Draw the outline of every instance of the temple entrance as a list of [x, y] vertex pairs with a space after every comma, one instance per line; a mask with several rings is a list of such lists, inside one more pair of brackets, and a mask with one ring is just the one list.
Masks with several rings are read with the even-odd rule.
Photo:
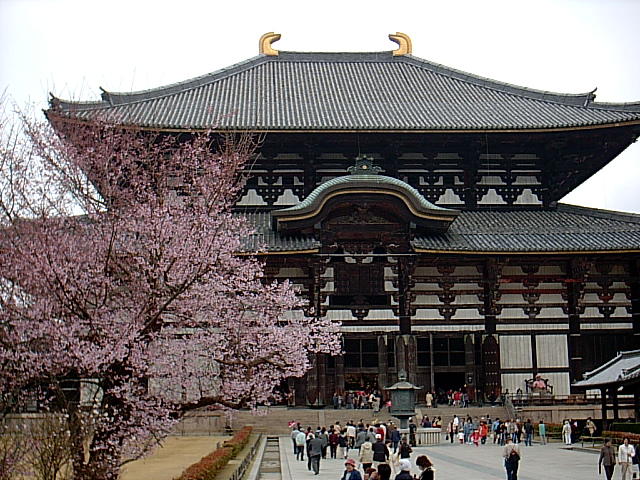
[[361, 372], [357, 373], [349, 373], [345, 374], [345, 390], [354, 392], [357, 391], [362, 391], [371, 392], [378, 389], [378, 377], [377, 373], [368, 373]]
[[465, 384], [465, 376], [464, 372], [435, 372], [434, 376], [434, 380], [435, 386], [437, 391], [460, 390]]

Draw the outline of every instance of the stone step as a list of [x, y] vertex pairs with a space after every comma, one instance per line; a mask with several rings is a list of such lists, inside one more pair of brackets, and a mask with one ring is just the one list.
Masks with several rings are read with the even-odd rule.
[[[316, 427], [334, 425], [337, 421], [343, 426], [349, 421], [369, 423], [386, 422], [390, 420], [399, 423], [398, 419], [389, 414], [386, 408], [379, 412], [368, 409], [336, 409], [330, 408], [318, 409], [302, 408], [273, 407], [259, 411], [257, 415], [247, 410], [241, 410], [234, 415], [232, 422], [234, 430], [246, 425], [252, 425], [255, 432], [271, 435], [285, 434], [290, 432], [289, 422], [298, 422], [304, 426]], [[455, 415], [477, 419], [489, 416], [493, 419], [507, 417], [507, 411], [502, 407], [496, 406], [460, 408], [447, 406], [434, 408], [416, 408], [416, 416], [419, 421], [424, 415], [431, 418], [440, 416], [445, 424]]]

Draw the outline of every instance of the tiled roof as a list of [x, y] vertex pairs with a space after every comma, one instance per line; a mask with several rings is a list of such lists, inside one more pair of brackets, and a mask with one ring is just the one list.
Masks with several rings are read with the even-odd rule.
[[[418, 237], [412, 242], [414, 249], [438, 252], [469, 253], [532, 253], [598, 251], [640, 251], [640, 215], [621, 213], [560, 204], [556, 210], [524, 211], [462, 211], [446, 233]], [[246, 214], [258, 231], [247, 243], [247, 251], [254, 251], [262, 245], [268, 252], [303, 251], [319, 248], [320, 243], [311, 237], [283, 237], [272, 229], [271, 215], [267, 212]]]
[[640, 377], [640, 350], [629, 351], [619, 352], [618, 356], [594, 370], [584, 374], [584, 379], [573, 384], [574, 387], [588, 388], [626, 382]]
[[626, 214], [566, 205], [559, 205], [556, 211], [473, 211], [463, 212], [452, 224], [446, 233], [416, 238], [413, 242], [414, 248], [421, 250], [468, 252], [539, 252], [640, 250], [640, 215]]
[[393, 56], [391, 52], [359, 53], [315, 53], [281, 52], [278, 56], [261, 55], [225, 69], [183, 82], [155, 89], [130, 93], [104, 92], [100, 102], [70, 102], [52, 98], [50, 111], [84, 120], [97, 119], [152, 128], [183, 129], [206, 129], [215, 127], [225, 129], [274, 130], [475, 130], [498, 129], [543, 129], [606, 124], [640, 120], [640, 103], [613, 104], [595, 103], [593, 92], [574, 95], [553, 93], [519, 87], [462, 72], [409, 55]]
[[237, 213], [246, 217], [249, 223], [253, 225], [255, 230], [253, 234], [246, 239], [244, 243], [244, 252], [251, 253], [261, 251], [266, 251], [271, 253], [305, 251], [314, 250], [320, 248], [320, 242], [311, 237], [282, 235], [274, 231], [271, 227], [272, 222], [270, 213], [264, 212], [255, 212], [253, 213]]

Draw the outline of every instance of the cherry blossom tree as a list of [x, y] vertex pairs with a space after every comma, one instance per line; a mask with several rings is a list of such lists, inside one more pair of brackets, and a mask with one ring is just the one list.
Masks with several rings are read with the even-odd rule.
[[[300, 299], [289, 283], [266, 283], [260, 261], [253, 255], [239, 255], [252, 231], [243, 217], [230, 211], [242, 185], [241, 173], [256, 151], [249, 135], [227, 138], [212, 134], [172, 136], [103, 124], [77, 125], [50, 114], [49, 123], [22, 116], [23, 133], [18, 134], [4, 123], [0, 125], [3, 193], [0, 202], [3, 227], [0, 235], [0, 383], [3, 392], [22, 392], [27, 387], [39, 387], [43, 400], [67, 415], [74, 446], [73, 469], [75, 479], [116, 479], [122, 463], [146, 454], [190, 408], [207, 406], [234, 408], [268, 403], [277, 393], [273, 390], [284, 378], [302, 376], [310, 365], [310, 353], [339, 351], [338, 328], [332, 322], [302, 314]], [[84, 403], [68, 396], [65, 384], [82, 385]], [[89, 444], [87, 462], [82, 444]]]

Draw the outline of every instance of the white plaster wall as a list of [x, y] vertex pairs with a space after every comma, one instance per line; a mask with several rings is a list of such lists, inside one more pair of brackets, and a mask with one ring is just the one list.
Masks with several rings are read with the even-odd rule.
[[529, 319], [528, 315], [525, 314], [522, 308], [503, 308], [501, 314], [496, 318], [503, 319]]
[[444, 332], [465, 332], [484, 331], [484, 325], [473, 325], [455, 324], [453, 325], [418, 325], [412, 326], [412, 331], [437, 332], [435, 331]]
[[567, 318], [567, 316], [560, 307], [553, 307], [551, 308], [542, 308], [541, 313], [535, 318]]
[[557, 293], [559, 294], [542, 294], [538, 302], [535, 303], [539, 304], [564, 304], [566, 303], [561, 294]]
[[606, 323], [581, 323], [581, 330], [599, 330], [620, 329], [633, 329], [633, 324], [625, 322], [615, 323]]
[[539, 368], [564, 367], [569, 367], [567, 336], [565, 335], [537, 335], [536, 338], [537, 362]]
[[500, 335], [499, 341], [500, 351], [500, 362], [502, 368], [532, 368], [531, 355], [531, 339], [529, 335]]
[[526, 387], [525, 380], [532, 378], [532, 372], [528, 373], [506, 373], [501, 375], [502, 389], [503, 394], [507, 389], [510, 394], [515, 393], [519, 387], [522, 391], [522, 392], [526, 392]]
[[539, 272], [540, 274], [549, 275], [562, 275], [563, 273], [561, 266], [557, 265], [546, 265], [540, 267]]
[[495, 328], [499, 331], [503, 331], [522, 330], [529, 331], [552, 330], [568, 330], [568, 324], [543, 324], [535, 323], [537, 324], [520, 323], [522, 324], [514, 323], [508, 324], [498, 324]]
[[417, 319], [430, 320], [441, 320], [442, 317], [437, 309], [417, 309], [416, 314], [413, 318]]
[[543, 378], [547, 378], [549, 380], [549, 384], [553, 386], [553, 395], [569, 395], [570, 391], [570, 378], [568, 372], [559, 372], [557, 373], [546, 373], [542, 374]]

